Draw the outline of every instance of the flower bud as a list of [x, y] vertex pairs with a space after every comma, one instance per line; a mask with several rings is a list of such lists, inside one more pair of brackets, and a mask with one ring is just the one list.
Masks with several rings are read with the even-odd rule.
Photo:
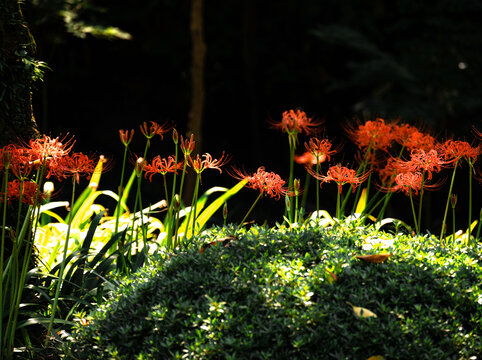
[[172, 135], [173, 141], [177, 146], [178, 143], [178, 133], [176, 129], [174, 127]]
[[225, 201], [223, 208], [223, 219], [226, 220], [228, 215], [228, 211], [227, 204]]
[[451, 204], [452, 208], [455, 208], [457, 201], [457, 196], [456, 194], [452, 194], [451, 199]]

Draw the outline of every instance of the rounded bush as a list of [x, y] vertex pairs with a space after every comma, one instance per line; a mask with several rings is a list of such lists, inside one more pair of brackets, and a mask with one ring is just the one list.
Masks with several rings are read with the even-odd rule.
[[[387, 252], [376, 247], [367, 250], [364, 246], [369, 239], [389, 235], [373, 233], [373, 229], [353, 227], [327, 229], [308, 226], [292, 230], [256, 227], [232, 240], [220, 241], [210, 247], [192, 243], [171, 256], [159, 254], [151, 264], [124, 281], [113, 297], [89, 317], [89, 325], [75, 327], [68, 349], [70, 356], [77, 359], [168, 359], [173, 358], [210, 359], [364, 359], [378, 355], [388, 359], [475, 359], [482, 351], [482, 294], [480, 283], [482, 277], [480, 249], [445, 248], [429, 237], [416, 238], [399, 236], [388, 251], [393, 253], [384, 263], [371, 263], [358, 259], [354, 255]], [[200, 239], [204, 244], [214, 241], [218, 232], [214, 231]], [[353, 306], [364, 308], [357, 314]]]

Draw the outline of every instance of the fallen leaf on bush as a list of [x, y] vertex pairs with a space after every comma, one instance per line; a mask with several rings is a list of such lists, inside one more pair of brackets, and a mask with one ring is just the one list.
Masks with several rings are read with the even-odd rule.
[[390, 254], [379, 254], [367, 255], [363, 255], [355, 256], [356, 258], [367, 262], [374, 263], [382, 263], [388, 259], [392, 254], [393, 253], [388, 253]]
[[332, 283], [338, 281], [338, 279], [336, 275], [332, 272], [327, 269], [324, 270], [329, 274], [328, 281], [330, 283]]
[[357, 317], [361, 317], [365, 318], [370, 317], [377, 317], [377, 315], [371, 311], [365, 308], [355, 306], [349, 302], [346, 303], [352, 306], [354, 313]]
[[236, 239], [237, 238], [233, 236], [229, 236], [227, 237], [219, 238], [209, 243], [205, 244], [203, 244], [200, 250], [201, 255], [202, 254], [206, 248], [221, 243], [224, 247], [228, 247], [232, 241]]
[[383, 356], [379, 355], [374, 355], [376, 356], [371, 356], [366, 360], [385, 360], [385, 358]]

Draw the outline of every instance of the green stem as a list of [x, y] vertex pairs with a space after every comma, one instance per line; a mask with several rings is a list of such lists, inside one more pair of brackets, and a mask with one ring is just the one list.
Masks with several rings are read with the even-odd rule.
[[[67, 232], [65, 241], [64, 245], [62, 261], [57, 282], [54, 300], [51, 311], [51, 315], [50, 320], [48, 326], [46, 338], [45, 342], [45, 346], [47, 346], [49, 341], [50, 336], [52, 329], [59, 298], [61, 285], [63, 281], [63, 276], [66, 265], [66, 260], [68, 248], [71, 226], [72, 219], [73, 215], [69, 217]], [[75, 184], [76, 186], [75, 175], [72, 179], [73, 186], [71, 200], [71, 206], [73, 206], [75, 198]]]
[[453, 233], [452, 237], [452, 241], [455, 241], [456, 228], [455, 221], [455, 206], [452, 206], [452, 229]]
[[[196, 228], [197, 212], [197, 205], [199, 186], [200, 179], [200, 175], [198, 172], [196, 179], [195, 187], [194, 189], [193, 200], [191, 206], [191, 210], [193, 209], [193, 223], [191, 235], [193, 237], [195, 233]], [[191, 216], [191, 211], [190, 213]]]
[[421, 230], [421, 217], [423, 200], [424, 190], [424, 178], [425, 172], [422, 172], [421, 186], [420, 193], [419, 205], [418, 214], [418, 228], [417, 235], [419, 235], [419, 233]]
[[454, 181], [457, 167], [458, 163], [458, 159], [456, 163], [455, 163], [450, 185], [445, 209], [442, 224], [440, 238], [440, 242], [442, 242], [444, 238], [445, 227], [446, 225], [446, 221], [449, 205], [453, 188]]
[[124, 148], [124, 152], [122, 166], [120, 183], [118, 188], [119, 204], [116, 209], [115, 214], [116, 218], [115, 225], [115, 229], [114, 234], [117, 234], [121, 209], [121, 202], [123, 197], [124, 189], [123, 187], [124, 185], [125, 167], [127, 156], [128, 147], [126, 145]]
[[[188, 161], [187, 156], [184, 156], [184, 161], [182, 173], [181, 177], [179, 193], [179, 198], [181, 202], [182, 200], [183, 188], [186, 171], [186, 169]], [[174, 247], [176, 247], [178, 232], [179, 221], [180, 213], [179, 215], [180, 208], [179, 206], [179, 210], [176, 213], [175, 218], [176, 216], [175, 223], [176, 223], [174, 229]], [[167, 244], [167, 248], [171, 250], [172, 242], [172, 238], [168, 232]]]
[[417, 219], [414, 205], [413, 200], [411, 189], [409, 189], [409, 195], [411, 204], [412, 212], [413, 217], [415, 225], [417, 236], [419, 233], [419, 226], [417, 222]]
[[337, 194], [336, 211], [336, 216], [338, 220], [341, 220], [340, 216], [341, 216], [340, 200], [341, 194], [339, 190], [337, 190]]
[[251, 212], [254, 208], [257, 203], [262, 196], [263, 194], [263, 192], [260, 192], [260, 193], [246, 214], [243, 219], [238, 226], [238, 231], [242, 225], [245, 221]]
[[[296, 148], [296, 144], [297, 140], [296, 134], [289, 134], [290, 159], [290, 165], [289, 163], [290, 169], [289, 180], [288, 185], [290, 189], [293, 189], [294, 173], [294, 156]], [[291, 223], [291, 221], [293, 217], [293, 212], [294, 208], [292, 207], [289, 208], [289, 210], [287, 206], [286, 211]]]
[[468, 159], [469, 167], [469, 200], [468, 219], [467, 239], [467, 243], [471, 242], [470, 241], [471, 235], [472, 210], [472, 176], [473, 166], [472, 162]]
[[8, 168], [7, 166], [3, 179], [3, 203], [2, 226], [1, 239], [0, 262], [0, 343], [0, 350], [2, 353], [8, 349], [4, 349], [3, 343], [4, 339], [3, 334], [3, 320], [4, 300], [5, 302], [3, 284], [4, 260], [5, 235], [6, 225], [7, 202], [8, 188]]

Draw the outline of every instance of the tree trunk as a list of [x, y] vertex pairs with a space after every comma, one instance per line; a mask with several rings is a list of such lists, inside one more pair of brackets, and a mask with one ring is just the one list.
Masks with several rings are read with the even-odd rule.
[[[188, 115], [187, 136], [193, 134], [196, 142], [196, 148], [198, 153], [202, 151], [202, 124], [204, 104], [204, 62], [206, 50], [203, 35], [203, 0], [192, 0], [191, 7], [190, 28], [191, 32], [192, 50], [191, 79], [191, 107]], [[189, 202], [192, 198], [194, 187], [195, 176], [191, 173], [186, 180], [185, 202]]]
[[35, 43], [24, 20], [19, 0], [0, 0], [0, 146], [13, 142], [17, 142], [19, 138], [26, 140], [38, 134], [37, 126], [33, 117], [31, 95], [32, 74], [35, 69], [34, 65], [30, 62], [35, 51]]

